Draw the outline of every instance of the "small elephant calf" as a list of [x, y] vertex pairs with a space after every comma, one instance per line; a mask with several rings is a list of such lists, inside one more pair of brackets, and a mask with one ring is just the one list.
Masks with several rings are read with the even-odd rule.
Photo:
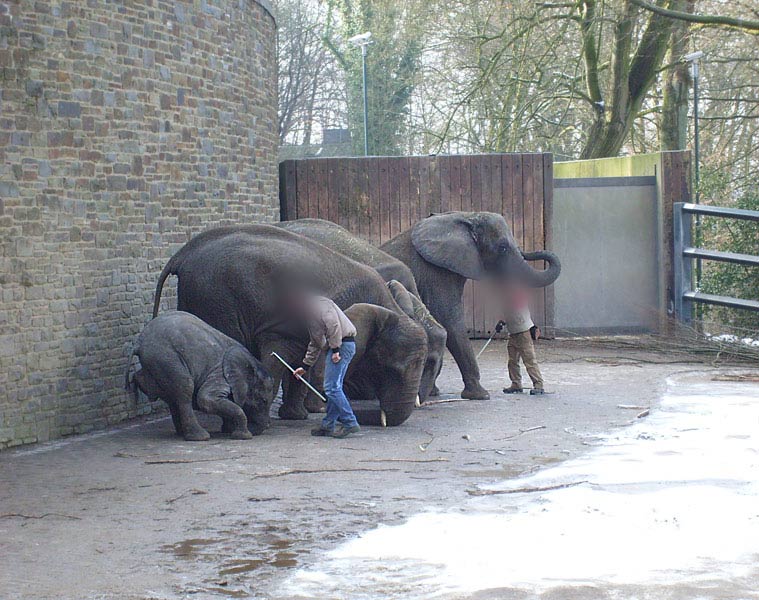
[[270, 425], [269, 410], [274, 393], [272, 378], [264, 367], [243, 345], [218, 331], [197, 317], [187, 312], [174, 311], [161, 314], [147, 324], [136, 340], [126, 375], [126, 387], [130, 386], [130, 370], [133, 355], [139, 356], [140, 368], [134, 373], [134, 382], [152, 400], [160, 398], [168, 404], [177, 433], [189, 441], [205, 441], [211, 436], [197, 421], [194, 409], [223, 417], [223, 431], [236, 439], [249, 439], [254, 434], [260, 434]]

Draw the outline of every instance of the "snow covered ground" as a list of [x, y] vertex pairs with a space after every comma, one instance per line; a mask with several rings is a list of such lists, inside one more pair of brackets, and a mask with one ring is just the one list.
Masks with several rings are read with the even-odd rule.
[[474, 497], [461, 506], [415, 515], [399, 526], [381, 526], [341, 545], [313, 567], [297, 571], [278, 591], [282, 598], [521, 598], [541, 596], [555, 598], [759, 598], [759, 384], [717, 382], [682, 374], [668, 380], [668, 391], [660, 406], [630, 426], [606, 435], [589, 454], [529, 476], [477, 489], [496, 494]]

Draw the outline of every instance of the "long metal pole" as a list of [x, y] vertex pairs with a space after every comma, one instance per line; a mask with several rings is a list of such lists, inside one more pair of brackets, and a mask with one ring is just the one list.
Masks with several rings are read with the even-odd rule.
[[362, 55], [362, 67], [363, 89], [363, 108], [364, 130], [364, 156], [369, 156], [368, 126], [368, 107], [367, 84], [367, 69], [366, 65], [367, 45], [363, 44], [361, 47]]

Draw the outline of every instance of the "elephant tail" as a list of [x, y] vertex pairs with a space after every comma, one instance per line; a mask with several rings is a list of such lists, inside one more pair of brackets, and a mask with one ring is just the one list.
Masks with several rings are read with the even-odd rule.
[[153, 314], [152, 315], [153, 318], [157, 317], [159, 311], [162, 291], [164, 283], [169, 276], [176, 273], [176, 269], [177, 263], [175, 254], [166, 264], [159, 277], [156, 287], [154, 298]]

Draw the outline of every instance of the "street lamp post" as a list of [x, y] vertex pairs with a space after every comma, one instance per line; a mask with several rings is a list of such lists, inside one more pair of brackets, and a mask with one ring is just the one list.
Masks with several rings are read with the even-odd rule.
[[368, 129], [368, 107], [367, 84], [367, 71], [366, 62], [367, 48], [372, 42], [372, 35], [369, 31], [352, 37], [348, 39], [349, 42], [361, 48], [362, 60], [363, 103], [364, 140], [364, 155], [368, 156], [369, 152]]
[[[705, 54], [701, 51], [697, 51], [692, 53], [685, 55], [684, 60], [690, 63], [693, 80], [694, 103], [694, 172], [695, 194], [695, 203], [700, 204], [700, 148], [699, 125], [699, 61]], [[696, 259], [696, 271], [695, 276], [696, 290], [700, 289], [702, 277], [702, 262], [700, 258]], [[697, 214], [695, 225], [695, 243], [698, 248], [701, 244], [701, 215]], [[700, 314], [700, 304], [699, 306], [699, 316]]]

